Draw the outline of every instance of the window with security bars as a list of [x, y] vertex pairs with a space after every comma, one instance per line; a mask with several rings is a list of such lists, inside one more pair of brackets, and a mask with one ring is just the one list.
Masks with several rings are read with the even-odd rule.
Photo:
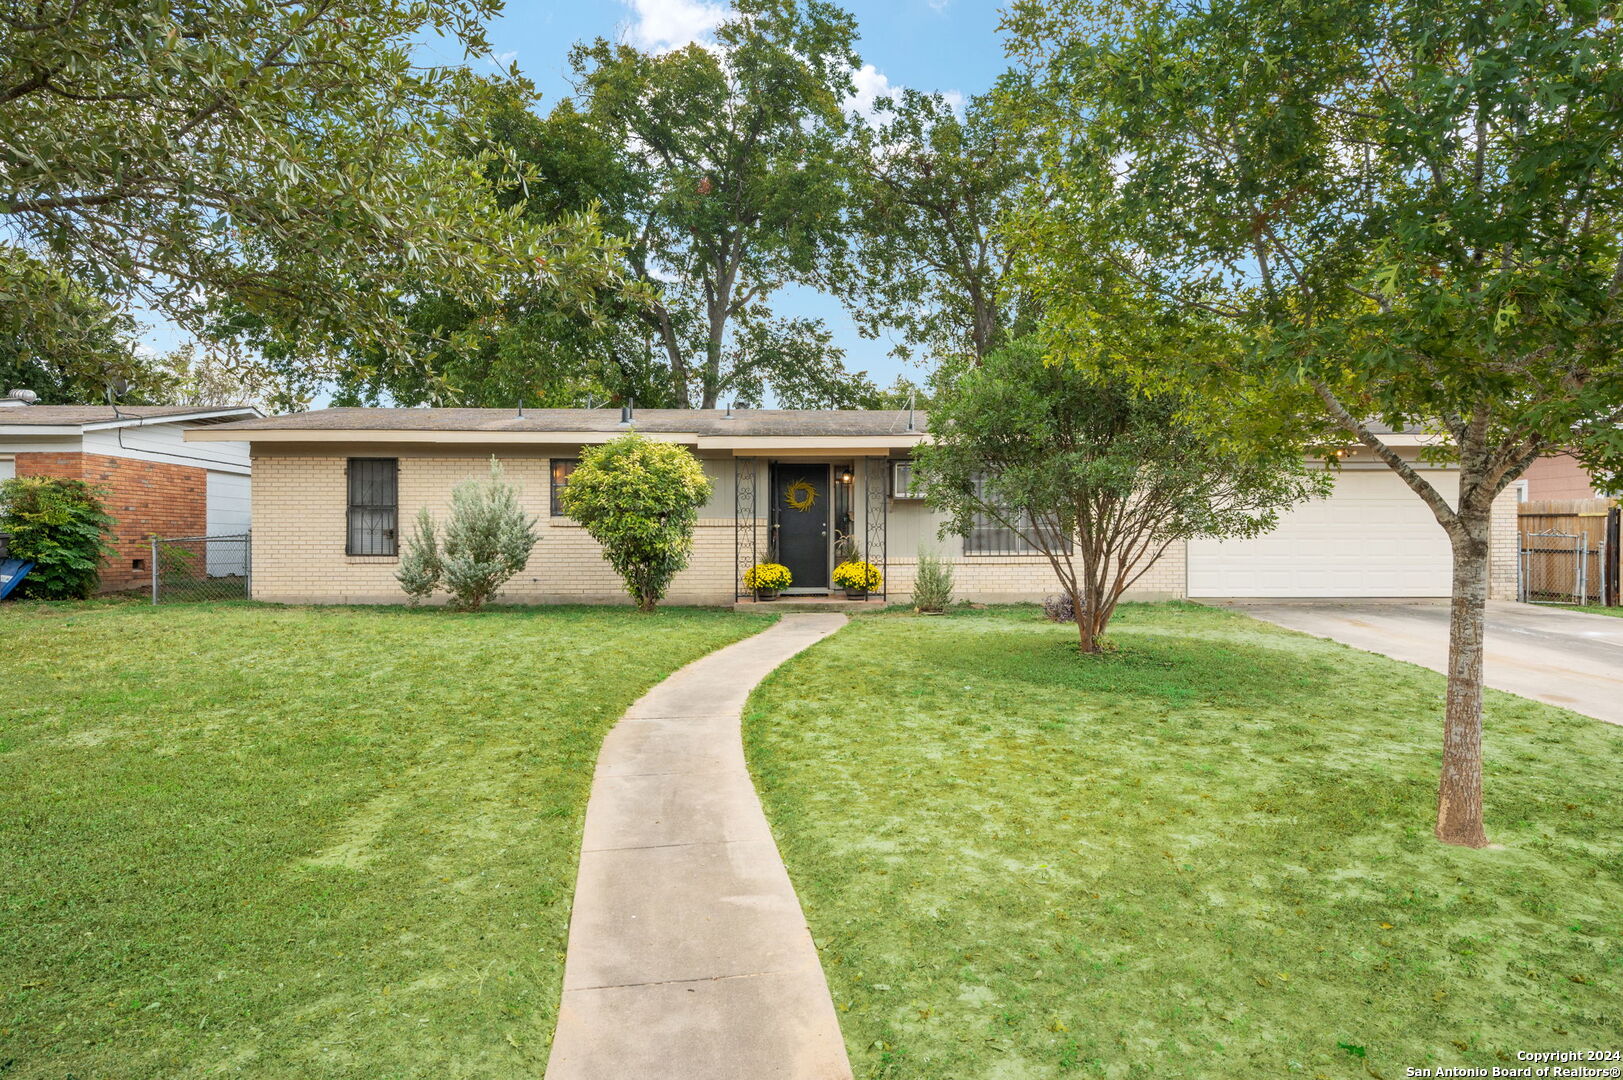
[[[1011, 528], [989, 514], [978, 513], [972, 516], [971, 525], [964, 538], [964, 555], [1005, 556], [1041, 554], [1040, 549], [1029, 539], [1036, 535], [1034, 524], [1027, 515], [1006, 515], [1019, 527]], [[987, 501], [986, 475], [978, 475], [974, 481], [974, 493], [977, 500]], [[1070, 550], [1071, 544], [1068, 538], [1064, 544], [1066, 552]]]
[[551, 459], [551, 470], [550, 514], [554, 517], [566, 517], [561, 505], [560, 497], [572, 474], [579, 464], [579, 459]]
[[397, 554], [398, 508], [398, 460], [390, 458], [353, 458], [348, 460], [348, 524], [347, 553], [351, 555], [372, 556], [392, 556]]

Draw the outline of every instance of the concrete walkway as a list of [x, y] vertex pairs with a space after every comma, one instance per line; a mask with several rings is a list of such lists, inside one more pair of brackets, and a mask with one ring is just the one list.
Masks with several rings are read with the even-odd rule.
[[[1623, 724], [1623, 618], [1503, 601], [1489, 601], [1486, 614], [1484, 680], [1488, 686], [1580, 712], [1614, 724]], [[1246, 600], [1227, 605], [1264, 620], [1440, 671], [1446, 671], [1449, 610], [1448, 601], [1412, 600]]]
[[633, 705], [604, 740], [588, 808], [570, 929], [561, 1007], [546, 1080], [730, 1080], [847, 1080], [852, 1074], [815, 947], [747, 771], [740, 736], [741, 707], [757, 682], [783, 661], [839, 629], [846, 617], [836, 614], [790, 614], [763, 633], [719, 650], [676, 672]]

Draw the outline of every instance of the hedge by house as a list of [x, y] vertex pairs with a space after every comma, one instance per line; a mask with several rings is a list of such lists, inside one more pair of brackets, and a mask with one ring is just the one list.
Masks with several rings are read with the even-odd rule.
[[105, 538], [116, 520], [105, 511], [100, 491], [80, 480], [45, 476], [12, 478], [0, 483], [0, 531], [9, 535], [9, 555], [36, 563], [28, 577], [19, 585], [18, 596], [40, 599], [82, 599], [91, 596], [99, 586], [101, 561], [113, 551]]
[[688, 564], [699, 510], [709, 498], [712, 488], [698, 461], [682, 446], [649, 440], [633, 433], [585, 450], [562, 495], [562, 509], [602, 544], [605, 557], [624, 580], [628, 592], [642, 611], [650, 612], [664, 596], [674, 575]]

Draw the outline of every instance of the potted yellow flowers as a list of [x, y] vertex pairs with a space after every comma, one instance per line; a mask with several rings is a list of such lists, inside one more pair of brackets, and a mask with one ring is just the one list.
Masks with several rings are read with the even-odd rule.
[[744, 576], [744, 586], [753, 592], [756, 600], [761, 601], [776, 600], [782, 590], [790, 586], [792, 580], [790, 572], [786, 566], [775, 563], [760, 563], [751, 567]]
[[843, 588], [848, 599], [865, 599], [870, 592], [879, 589], [883, 583], [883, 577], [878, 568], [866, 561], [853, 560], [840, 563], [833, 571], [833, 582]]

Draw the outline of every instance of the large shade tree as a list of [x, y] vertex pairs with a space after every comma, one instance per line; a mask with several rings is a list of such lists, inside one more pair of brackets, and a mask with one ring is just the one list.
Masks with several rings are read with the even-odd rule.
[[931, 362], [944, 358], [982, 359], [1033, 323], [1030, 299], [1012, 273], [1013, 250], [1006, 237], [1007, 212], [1024, 188], [1029, 175], [1029, 156], [997, 117], [991, 96], [972, 97], [959, 111], [946, 96], [905, 89], [877, 100], [870, 116], [854, 116], [846, 148], [851, 187], [849, 254], [835, 264], [832, 280], [866, 336], [888, 333], [899, 339], [897, 353]]
[[577, 47], [572, 56], [578, 84], [578, 107], [613, 146], [628, 171], [607, 203], [609, 213], [624, 224], [626, 272], [646, 288], [646, 300], [633, 314], [665, 360], [676, 403], [712, 408], [729, 392], [751, 398], [774, 386], [863, 389], [861, 381], [844, 378], [841, 355], [821, 328], [774, 312], [770, 301], [785, 285], [816, 283], [843, 242], [841, 206], [845, 195], [838, 147], [845, 119], [841, 104], [853, 91], [855, 23], [849, 15], [823, 0], [743, 0], [714, 33], [714, 42], [658, 53], [600, 39]]
[[[189, 5], [160, 0], [40, 0], [0, 9], [0, 243], [40, 256], [105, 297], [137, 296], [162, 315], [192, 330], [208, 330], [227, 309], [235, 318], [223, 325], [296, 341], [305, 363], [342, 343], [365, 339], [397, 359], [409, 339], [397, 303], [426, 282], [453, 295], [477, 298], [507, 279], [592, 290], [598, 265], [595, 228], [589, 219], [571, 218], [541, 230], [495, 205], [480, 181], [482, 162], [455, 152], [456, 137], [486, 84], [454, 66], [422, 67], [413, 59], [425, 36], [475, 55], [486, 52], [482, 23], [498, 9], [493, 0], [330, 0], [312, 5], [231, 0]], [[3, 285], [22, 302], [45, 310], [71, 302], [8, 271]]]
[[[1549, 4], [1532, 0], [1373, 0], [1329, 5], [1299, 0], [1022, 0], [1008, 16], [1021, 69], [1005, 98], [1042, 153], [1043, 185], [1021, 228], [1061, 297], [1065, 275], [1103, 260], [1164, 298], [1229, 321], [1252, 342], [1235, 368], [1289, 395], [1310, 393], [1347, 438], [1371, 449], [1431, 510], [1454, 550], [1448, 681], [1435, 835], [1444, 842], [1482, 847], [1482, 674], [1492, 503], [1541, 454], [1567, 447], [1601, 465], [1623, 454], [1623, 70], [1618, 3]], [[1458, 468], [1458, 491], [1443, 489], [1381, 436], [1385, 429], [1426, 428]], [[1152, 364], [1151, 378], [1181, 379], [1191, 366], [1174, 355]]]

